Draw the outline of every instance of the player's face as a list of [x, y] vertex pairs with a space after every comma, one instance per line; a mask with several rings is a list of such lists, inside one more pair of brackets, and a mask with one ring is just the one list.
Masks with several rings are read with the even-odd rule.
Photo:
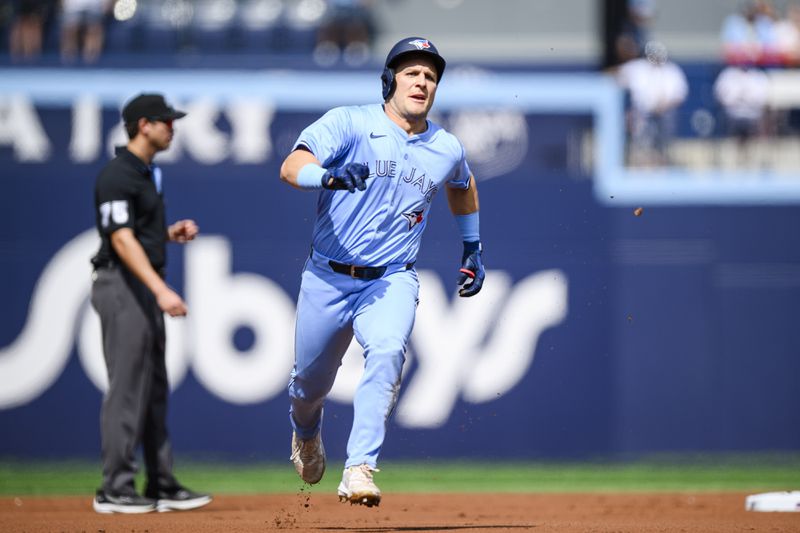
[[396, 88], [388, 103], [399, 116], [412, 120], [424, 120], [432, 106], [434, 101], [438, 82], [435, 64], [429, 59], [423, 56], [412, 56], [398, 63], [395, 70], [395, 78]]
[[158, 151], [162, 151], [168, 149], [171, 143], [174, 133], [172, 120], [151, 120], [146, 122], [144, 132], [152, 146]]

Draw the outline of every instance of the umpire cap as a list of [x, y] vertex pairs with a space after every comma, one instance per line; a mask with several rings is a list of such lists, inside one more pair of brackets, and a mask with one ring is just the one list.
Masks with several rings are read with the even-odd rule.
[[441, 81], [446, 64], [445, 60], [439, 53], [436, 47], [427, 39], [419, 37], [407, 37], [397, 42], [388, 53], [381, 76], [382, 84], [382, 92], [384, 101], [390, 97], [395, 87], [394, 79], [395, 75], [395, 66], [405, 57], [414, 54], [420, 54], [424, 55], [432, 60], [437, 71], [437, 83]]
[[126, 104], [122, 111], [122, 118], [125, 123], [135, 122], [140, 118], [146, 118], [152, 120], [172, 120], [181, 118], [186, 116], [185, 112], [179, 111], [168, 105], [162, 94], [145, 94], [143, 93], [135, 97]]

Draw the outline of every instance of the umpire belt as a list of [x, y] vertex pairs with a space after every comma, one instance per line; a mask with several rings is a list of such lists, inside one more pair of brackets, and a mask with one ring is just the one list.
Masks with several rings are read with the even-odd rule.
[[[118, 262], [113, 259], [109, 259], [104, 261], [99, 261], [93, 258], [91, 261], [95, 272], [102, 269], [115, 269], [121, 266]], [[156, 272], [162, 279], [166, 279], [166, 268], [164, 267], [159, 268], [153, 267]]]
[[[342, 274], [348, 275], [353, 278], [365, 280], [374, 280], [383, 276], [387, 270], [387, 266], [368, 267], [370, 266], [361, 266], [339, 263], [330, 259], [328, 263], [333, 271]], [[415, 262], [410, 262], [405, 265], [405, 269], [408, 270], [412, 268]]]

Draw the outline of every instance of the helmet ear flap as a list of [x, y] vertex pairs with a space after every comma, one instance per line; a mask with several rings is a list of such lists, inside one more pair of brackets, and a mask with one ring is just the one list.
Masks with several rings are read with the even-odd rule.
[[381, 75], [382, 87], [382, 93], [384, 101], [386, 101], [392, 93], [395, 87], [394, 80], [394, 69], [386, 67], [383, 71]]

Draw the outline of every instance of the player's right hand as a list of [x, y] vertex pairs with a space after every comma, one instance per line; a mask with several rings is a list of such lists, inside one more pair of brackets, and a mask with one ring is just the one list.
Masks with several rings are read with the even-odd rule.
[[334, 190], [347, 190], [351, 193], [355, 193], [356, 189], [362, 191], [366, 189], [366, 180], [369, 176], [369, 170], [368, 166], [360, 163], [350, 162], [341, 167], [328, 169], [322, 177], [322, 186], [327, 189]]

